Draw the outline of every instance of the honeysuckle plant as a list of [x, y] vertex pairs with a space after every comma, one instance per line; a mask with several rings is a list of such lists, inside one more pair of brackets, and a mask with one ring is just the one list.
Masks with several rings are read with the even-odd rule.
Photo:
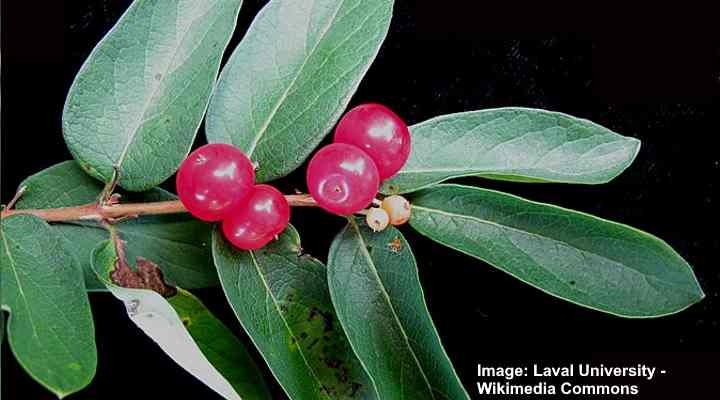
[[[469, 176], [531, 184], [545, 182], [594, 185], [609, 182], [631, 165], [641, 143], [591, 122], [560, 113], [528, 108], [487, 109], [439, 116], [409, 127], [412, 148], [405, 166], [381, 184], [376, 202], [397, 194], [389, 203], [411, 203], [409, 224], [399, 229], [387, 224], [408, 217], [372, 207], [361, 216], [347, 215], [347, 224], [329, 245], [327, 265], [301, 251], [300, 234], [291, 224], [259, 250], [240, 250], [223, 237], [220, 226], [191, 216], [175, 195], [156, 187], [173, 175], [187, 156], [204, 119], [206, 141], [233, 145], [252, 161], [257, 183], [279, 180], [302, 165], [343, 114], [387, 34], [393, 11], [392, 0], [269, 0], [220, 72], [221, 60], [235, 27], [242, 0], [136, 0], [89, 55], [67, 95], [62, 121], [64, 139], [74, 158], [27, 177], [1, 215], [0, 246], [3, 310], [8, 311], [7, 339], [15, 357], [30, 376], [60, 398], [80, 390], [92, 381], [97, 361], [88, 292], [107, 291], [125, 304], [129, 318], [179, 365], [226, 399], [270, 399], [261, 371], [240, 342], [190, 291], [197, 288], [218, 287], [287, 396], [292, 399], [353, 398], [376, 399], [469, 399], [448, 358], [424, 302], [415, 257], [401, 230], [414, 229], [434, 241], [483, 261], [553, 296], [593, 310], [630, 318], [652, 318], [676, 313], [701, 300], [704, 295], [688, 263], [666, 243], [649, 234], [617, 222], [483, 188], [446, 182]], [[318, 206], [316, 199], [304, 193], [283, 196], [289, 207]]]

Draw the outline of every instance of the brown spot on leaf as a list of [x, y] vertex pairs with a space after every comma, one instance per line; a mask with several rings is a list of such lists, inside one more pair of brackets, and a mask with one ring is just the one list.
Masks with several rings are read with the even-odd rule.
[[402, 243], [399, 237], [395, 237], [393, 240], [388, 243], [388, 247], [391, 251], [395, 253], [399, 253], [402, 248]]
[[312, 307], [310, 311], [308, 317], [307, 321], [311, 321], [313, 320], [320, 315], [320, 311], [316, 308]]
[[315, 339], [308, 345], [307, 349], [309, 350], [311, 349], [318, 343], [319, 339]]
[[341, 365], [341, 361], [331, 358], [327, 357], [323, 359], [324, 363], [330, 368], [336, 369], [340, 367]]
[[115, 264], [115, 268], [111, 274], [111, 278], [114, 284], [127, 288], [146, 289], [155, 291], [164, 297], [170, 297], [176, 294], [177, 290], [165, 283], [163, 273], [156, 264], [141, 257], [136, 257], [136, 263], [137, 267], [134, 271], [127, 263], [123, 257], [119, 257]]
[[328, 313], [321, 313], [322, 317], [323, 317], [324, 327], [323, 332], [327, 334], [328, 333], [332, 332], [334, 330], [333, 323], [333, 318], [332, 314]]
[[322, 395], [326, 396], [327, 397], [336, 397], [337, 391], [333, 388], [329, 387], [326, 385], [322, 385], [320, 390]]

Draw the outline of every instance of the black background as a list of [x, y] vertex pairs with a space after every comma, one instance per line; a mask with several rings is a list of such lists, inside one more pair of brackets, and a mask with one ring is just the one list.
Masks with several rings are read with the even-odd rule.
[[[665, 10], [637, 5], [633, 7], [591, 6], [581, 1], [583, 9], [551, 9], [545, 4], [531, 8], [515, 3], [504, 6], [472, 1], [397, 1], [391, 33], [351, 104], [372, 101], [388, 104], [411, 124], [445, 113], [504, 106], [542, 107], [587, 118], [623, 134], [643, 140], [642, 149], [634, 165], [612, 183], [600, 186], [501, 183], [470, 178], [462, 182], [504, 190], [535, 200], [562, 205], [635, 226], [663, 238], [692, 264], [707, 297], [700, 303], [679, 314], [655, 320], [626, 320], [583, 309], [546, 295], [485, 264], [424, 239], [405, 226], [402, 230], [414, 247], [427, 302], [445, 346], [470, 394], [475, 394], [476, 365], [523, 366], [585, 361], [622, 366], [645, 362], [669, 372], [653, 381], [609, 379], [602, 383], [640, 383], [640, 398], [718, 398], [717, 380], [720, 369], [720, 287], [718, 219], [720, 156], [717, 146], [720, 81], [720, 37], [711, 10], [692, 8]], [[72, 79], [89, 52], [130, 3], [126, 0], [46, 2], [2, 0], [2, 202], [8, 202], [22, 178], [70, 157], [63, 143], [60, 125], [62, 105]], [[89, 387], [71, 398], [148, 397], [154, 394], [187, 398], [215, 398], [213, 393], [178, 367], [128, 321], [121, 304], [108, 295], [94, 294], [90, 297], [95, 318], [99, 361], [97, 376]], [[317, 210], [297, 210], [292, 215], [308, 251], [322, 259], [342, 221]], [[2, 394], [4, 398], [43, 399], [53, 397], [19, 369], [7, 344], [2, 345]], [[210, 308], [247, 342], [219, 288], [195, 291]], [[244, 1], [233, 48], [264, 1]], [[276, 184], [285, 191], [304, 188], [302, 169]], [[275, 397], [285, 397], [273, 382]], [[196, 145], [204, 142], [202, 131]]]

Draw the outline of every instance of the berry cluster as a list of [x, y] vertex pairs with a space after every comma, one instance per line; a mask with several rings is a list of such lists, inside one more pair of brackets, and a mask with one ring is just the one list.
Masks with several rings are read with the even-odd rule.
[[[402, 196], [388, 196], [381, 202], [375, 199], [382, 181], [392, 176], [402, 168], [410, 155], [410, 137], [407, 124], [387, 107], [377, 104], [363, 104], [349, 111], [340, 121], [335, 131], [334, 142], [318, 151], [309, 163], [307, 177], [309, 192], [320, 207], [334, 214], [345, 216], [360, 212], [372, 204], [380, 206], [364, 211], [368, 225], [377, 232], [389, 224], [398, 225], [405, 223], [410, 215], [410, 204]], [[209, 222], [222, 221], [222, 230], [226, 238], [236, 247], [246, 250], [259, 249], [276, 237], [287, 227], [290, 217], [290, 208], [286, 198], [274, 187], [262, 184], [256, 186], [254, 165], [241, 150], [229, 144], [208, 144], [192, 152], [182, 163], [176, 177], [177, 194], [185, 207], [196, 218]]]
[[[317, 202], [319, 206], [331, 213], [344, 216], [359, 212], [372, 204], [383, 180], [391, 177], [399, 171], [408, 159], [411, 147], [409, 130], [404, 121], [388, 108], [379, 104], [364, 104], [351, 109], [338, 123], [334, 137], [334, 142], [318, 151], [310, 161], [307, 172], [307, 183], [310, 194]], [[383, 230], [388, 224], [398, 225], [406, 222], [410, 214], [410, 204], [400, 196], [391, 196], [382, 201], [381, 208], [372, 208], [366, 211], [366, 218], [369, 226], [376, 230]]]
[[226, 238], [236, 247], [246, 250], [259, 249], [269, 242], [287, 227], [290, 217], [290, 208], [285, 196], [273, 187], [268, 185], [255, 185], [255, 177], [254, 166], [245, 154], [234, 146], [223, 144], [208, 144], [192, 152], [182, 163], [177, 173], [176, 182], [178, 196], [185, 207], [194, 217], [206, 221], [222, 221], [222, 230]]

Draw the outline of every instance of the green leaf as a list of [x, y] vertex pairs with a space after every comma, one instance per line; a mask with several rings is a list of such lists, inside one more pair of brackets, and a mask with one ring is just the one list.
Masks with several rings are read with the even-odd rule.
[[[177, 290], [175, 305], [180, 311], [154, 290], [127, 288], [115, 285], [111, 280], [110, 275], [115, 268], [119, 257], [112, 241], [104, 241], [94, 251], [92, 257], [94, 271], [115, 297], [124, 302], [129, 317], [141, 330], [158, 344], [162, 350], [180, 366], [226, 399], [241, 399], [235, 390], [233, 384], [242, 388], [245, 393], [259, 393], [265, 397], [266, 393], [261, 381], [250, 381], [238, 379], [238, 374], [249, 373], [244, 379], [255, 379], [259, 377], [259, 373], [240, 343], [234, 338], [228, 338], [229, 332], [217, 319], [209, 313], [199, 301], [184, 291]], [[192, 332], [198, 333], [197, 328], [189, 331], [183, 322], [191, 324], [199, 317], [205, 321], [207, 327], [216, 331], [202, 331], [198, 337], [192, 336]], [[215, 367], [208, 358], [216, 361], [220, 360], [221, 369], [229, 373], [234, 380], [232, 385]], [[211, 352], [210, 357], [202, 350]], [[231, 365], [234, 360], [241, 364]], [[218, 349], [225, 353], [218, 353]]]
[[213, 240], [213, 254], [220, 280], [228, 300], [240, 322], [255, 344], [289, 397], [293, 399], [342, 399], [353, 398], [376, 399], [373, 387], [353, 353], [335, 317], [327, 288], [325, 267], [318, 261], [307, 255], [300, 255], [299, 237], [294, 228], [288, 227], [278, 240], [272, 242], [261, 250], [252, 252], [238, 251], [223, 240], [222, 233], [216, 229]]
[[632, 163], [640, 148], [640, 140], [622, 136], [590, 121], [555, 112], [536, 109], [514, 108], [501, 108], [453, 114], [437, 117], [411, 127], [412, 149], [408, 162], [396, 176], [385, 182], [381, 190], [385, 193], [405, 193], [414, 191], [448, 179], [466, 176], [478, 176], [490, 179], [525, 182], [552, 182], [586, 184], [598, 184], [608, 182], [620, 174]]
[[188, 331], [209, 361], [229, 382], [240, 396], [247, 399], [272, 399], [259, 369], [243, 345], [222, 322], [211, 313], [200, 300], [185, 290], [178, 289], [178, 293], [167, 300], [175, 310]]
[[206, 132], [208, 141], [235, 144], [260, 165], [257, 174], [258, 181], [268, 181], [288, 174], [303, 162], [338, 120], [376, 55], [388, 31], [393, 7], [393, 0], [317, 0], [310, 2], [287, 0], [271, 0], [258, 15], [222, 72], [208, 110]]
[[[160, 262], [165, 276], [171, 284], [187, 288], [194, 288], [218, 285], [209, 250], [210, 225], [184, 214], [160, 216], [145, 216], [116, 225], [123, 239], [127, 241], [126, 249], [133, 261], [137, 255]], [[16, 209], [69, 207], [96, 202], [103, 185], [86, 175], [74, 161], [66, 161], [39, 172], [20, 183], [28, 189], [16, 204]], [[87, 290], [105, 290], [105, 285], [98, 280], [90, 265], [90, 253], [100, 242], [108, 239], [108, 232], [96, 223], [87, 221], [72, 223], [56, 223], [51, 225], [63, 242], [68, 251], [74, 255], [84, 270]], [[170, 200], [176, 197], [160, 189], [154, 189], [148, 192], [123, 194], [121, 202], [136, 202]]]
[[11, 313], [7, 325], [10, 348], [21, 366], [38, 382], [61, 398], [78, 391], [88, 385], [94, 377], [97, 363], [97, 356], [94, 338], [94, 327], [88, 298], [83, 286], [80, 269], [75, 260], [64, 248], [56, 233], [41, 218], [25, 215], [16, 215], [0, 220], [0, 274], [2, 301], [2, 309]]
[[70, 88], [63, 112], [63, 133], [69, 149], [82, 168], [99, 180], [109, 183], [117, 167], [120, 186], [128, 190], [137, 191], [150, 189], [171, 176], [188, 153], [206, 109], [224, 51], [234, 30], [241, 0], [135, 0], [126, 12], [90, 54]]
[[328, 277], [330, 292], [338, 317], [355, 351], [374, 382], [380, 399], [469, 399], [443, 348], [426, 306], [415, 260], [409, 245], [398, 229], [390, 227], [376, 234], [365, 226], [360, 227], [354, 220], [336, 237], [330, 249], [328, 265]]
[[[2, 345], [4, 340], [5, 334], [5, 314], [2, 312], [0, 312], [0, 360], [2, 360], [2, 350], [3, 346]], [[2, 364], [0, 361], [0, 376], [2, 376], [1, 373]], [[1, 278], [1, 270], [0, 272], [0, 280]]]
[[440, 185], [419, 192], [412, 200], [411, 225], [424, 235], [442, 244], [482, 260], [549, 294], [586, 307], [624, 317], [656, 317], [676, 313], [701, 300], [704, 295], [689, 265], [667, 244], [654, 236], [631, 227], [560, 207], [529, 201], [518, 197], [494, 191], [457, 185]]

